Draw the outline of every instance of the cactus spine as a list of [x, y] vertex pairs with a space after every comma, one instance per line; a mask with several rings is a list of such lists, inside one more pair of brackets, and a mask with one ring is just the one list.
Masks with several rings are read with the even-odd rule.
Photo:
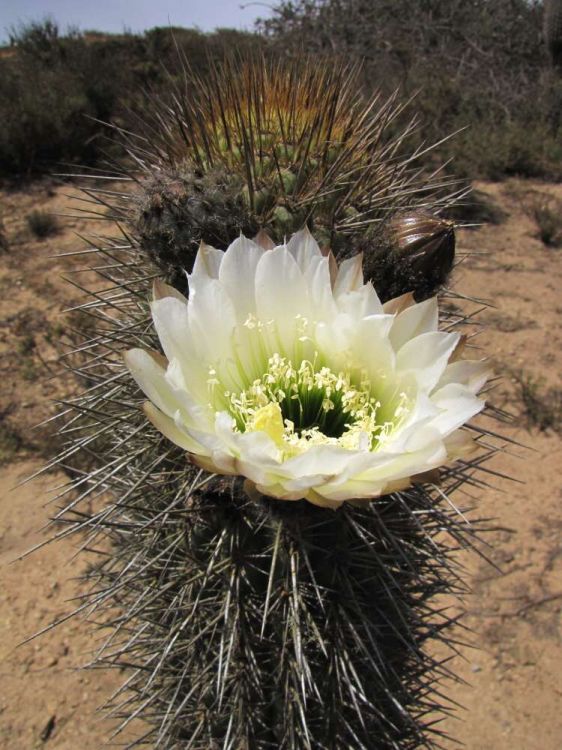
[[[484, 483], [474, 472], [497, 450], [488, 442], [476, 460], [459, 464], [442, 472], [440, 487], [430, 484], [392, 494], [365, 507], [347, 506], [334, 513], [311, 505], [245, 497], [240, 481], [210, 476], [188, 464], [182, 451], [159, 437], [140, 413], [140, 395], [121, 363], [121, 351], [132, 346], [156, 347], [146, 303], [152, 279], [163, 272], [180, 287], [200, 239], [225, 245], [242, 230], [265, 228], [278, 239], [306, 221], [341, 256], [363, 244], [387, 265], [378, 287], [383, 299], [424, 279], [423, 240], [415, 244], [414, 266], [407, 261], [409, 229], [393, 235], [388, 220], [417, 205], [428, 209], [440, 187], [411, 170], [411, 156], [401, 154], [409, 131], [387, 138], [387, 129], [401, 110], [391, 103], [363, 105], [353, 93], [357, 72], [290, 63], [269, 65], [260, 60], [216, 70], [209, 85], [196, 81], [193, 99], [176, 96], [173, 108], [155, 110], [151, 137], [130, 142], [139, 169], [140, 192], [125, 196], [107, 191], [89, 191], [94, 200], [114, 203], [114, 217], [130, 228], [94, 246], [105, 291], [94, 291], [82, 308], [95, 321], [95, 335], [79, 342], [68, 361], [87, 387], [68, 402], [61, 432], [68, 442], [57, 463], [81, 467], [73, 483], [78, 493], [58, 515], [69, 533], [85, 530], [101, 561], [88, 572], [92, 587], [80, 607], [103, 611], [108, 635], [95, 663], [128, 668], [127, 681], [109, 705], [124, 727], [137, 715], [146, 721], [146, 733], [130, 745], [199, 750], [402, 749], [439, 746], [438, 717], [451, 710], [438, 687], [450, 674], [446, 658], [435, 659], [426, 647], [433, 639], [455, 648], [448, 632], [456, 617], [434, 597], [464, 591], [454, 554], [457, 547], [471, 545], [475, 531], [445, 498], [457, 488]], [[441, 268], [432, 286], [444, 281], [451, 255], [450, 229], [415, 221]], [[88, 501], [101, 494], [109, 498], [100, 509], [88, 510]], [[450, 313], [449, 325], [462, 324], [462, 316]]]
[[[146, 136], [128, 138], [129, 151], [140, 168], [140, 189], [122, 216], [133, 226], [141, 246], [176, 286], [185, 286], [185, 278], [177, 269], [190, 268], [200, 240], [223, 249], [241, 232], [250, 237], [262, 228], [278, 243], [307, 224], [319, 242], [333, 251], [337, 258], [362, 250], [368, 254], [384, 244], [385, 226], [396, 213], [422, 207], [437, 211], [447, 205], [456, 193], [452, 180], [422, 173], [415, 165], [417, 153], [407, 153], [407, 144], [417, 126], [414, 118], [404, 122], [404, 107], [394, 98], [365, 102], [360, 95], [360, 69], [312, 62], [272, 63], [260, 59], [226, 63], [214, 69], [209, 81], [194, 78], [189, 85], [189, 98], [177, 89], [171, 108], [160, 102], [141, 124]], [[411, 291], [420, 280], [401, 253], [404, 291]], [[422, 295], [436, 290], [424, 288]], [[386, 252], [393, 250], [387, 240]]]

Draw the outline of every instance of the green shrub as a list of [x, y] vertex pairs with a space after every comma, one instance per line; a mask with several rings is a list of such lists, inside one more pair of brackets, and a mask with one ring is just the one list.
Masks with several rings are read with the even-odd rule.
[[227, 51], [242, 49], [254, 44], [255, 35], [224, 29], [208, 36], [196, 30], [155, 28], [144, 35], [108, 35], [70, 31], [63, 36], [54, 22], [48, 20], [22, 26], [10, 35], [11, 49], [0, 58], [0, 177], [20, 176], [67, 168], [69, 163], [77, 163], [81, 166], [93, 165], [106, 156], [121, 158], [124, 153], [115, 142], [108, 141], [106, 123], [113, 123], [127, 130], [136, 128], [134, 111], [143, 112], [145, 99], [153, 88], [161, 94], [186, 63], [196, 71], [206, 73], [214, 59], [222, 58]]
[[272, 18], [262, 23], [262, 29], [280, 49], [309, 49], [317, 53], [340, 54], [348, 59], [353, 56], [364, 61], [366, 87], [393, 90], [399, 87], [406, 96], [418, 93], [416, 103], [421, 122], [419, 144], [441, 140], [447, 134], [462, 130], [457, 136], [443, 143], [437, 154], [445, 160], [453, 159], [452, 170], [456, 175], [472, 178], [500, 179], [507, 175], [559, 179], [562, 173], [562, 79], [549, 69], [547, 57], [540, 37], [542, 2], [522, 0], [379, 0], [298, 0], [276, 4]]
[[473, 190], [464, 200], [460, 201], [455, 204], [445, 212], [445, 217], [455, 222], [472, 225], [483, 224], [502, 224], [506, 219], [506, 213], [492, 197], [483, 191], [477, 190]]
[[[364, 89], [382, 88], [385, 94], [400, 88], [405, 98], [418, 92], [416, 106], [422, 124], [418, 133], [420, 147], [462, 129], [461, 133], [439, 147], [439, 161], [453, 159], [452, 172], [470, 178], [500, 179], [507, 175], [560, 179], [562, 175], [562, 78], [551, 69], [540, 36], [542, 3], [523, 0], [453, 0], [300, 0], [277, 3], [272, 18], [261, 24], [262, 36], [223, 28], [209, 35], [193, 29], [155, 28], [142, 35], [112, 35], [71, 31], [62, 36], [56, 24], [49, 20], [21, 27], [10, 36], [11, 49], [0, 57], [0, 176], [41, 173], [70, 162], [92, 166], [109, 153], [111, 158], [122, 158], [124, 151], [107, 140], [103, 122], [112, 122], [127, 131], [137, 132], [152, 91], [164, 97], [185, 66], [204, 76], [218, 59], [256, 48], [283, 56], [302, 53], [303, 48], [315, 56], [355, 58], [364, 62]], [[426, 165], [433, 166], [435, 157], [427, 156]]]
[[28, 227], [37, 239], [43, 239], [56, 234], [59, 230], [59, 225], [56, 216], [47, 212], [39, 210], [35, 210], [27, 215], [26, 220]]
[[562, 388], [546, 387], [543, 382], [521, 372], [515, 374], [515, 378], [527, 423], [531, 427], [535, 427], [542, 431], [551, 429], [557, 432], [562, 431]]
[[118, 71], [111, 75], [101, 59], [96, 63], [80, 37], [75, 35], [61, 38], [55, 28], [48, 21], [44, 27], [35, 24], [21, 32], [21, 37], [12, 36], [12, 42], [15, 46], [13, 54], [0, 59], [0, 115], [3, 125], [0, 131], [0, 174], [11, 175], [31, 174], [51, 169], [58, 164], [78, 160], [86, 164], [95, 160], [99, 152], [98, 136], [102, 128], [94, 118], [103, 119], [111, 113], [117, 92]]
[[562, 203], [551, 196], [541, 194], [533, 197], [528, 208], [528, 212], [535, 222], [538, 229], [538, 235], [545, 246], [558, 247], [562, 246]]
[[7, 252], [9, 248], [9, 244], [2, 216], [0, 214], [0, 253]]

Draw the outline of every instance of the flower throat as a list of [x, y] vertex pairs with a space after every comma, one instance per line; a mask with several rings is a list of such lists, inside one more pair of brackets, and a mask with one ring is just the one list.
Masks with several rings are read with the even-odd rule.
[[239, 431], [243, 432], [257, 429], [261, 411], [273, 404], [279, 407], [284, 440], [290, 442], [319, 437], [338, 440], [351, 430], [367, 433], [371, 447], [372, 437], [385, 426], [377, 424], [377, 412], [380, 404], [372, 393], [371, 383], [365, 375], [358, 384], [352, 383], [349, 373], [335, 373], [327, 367], [317, 368], [314, 362], [304, 360], [296, 368], [292, 362], [277, 353], [268, 359], [268, 370], [241, 393], [225, 393], [229, 411], [234, 418]]

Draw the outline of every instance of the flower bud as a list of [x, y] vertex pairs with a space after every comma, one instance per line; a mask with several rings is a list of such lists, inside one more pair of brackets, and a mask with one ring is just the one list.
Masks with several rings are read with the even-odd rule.
[[390, 223], [390, 227], [393, 244], [396, 251], [400, 256], [407, 258], [412, 269], [439, 284], [444, 283], [453, 265], [455, 250], [455, 243], [454, 224], [441, 218], [420, 211], [396, 216]]

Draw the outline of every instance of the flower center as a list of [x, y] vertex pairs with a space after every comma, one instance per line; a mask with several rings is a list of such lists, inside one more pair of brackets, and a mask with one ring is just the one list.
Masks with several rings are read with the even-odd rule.
[[268, 359], [268, 370], [241, 393], [224, 392], [226, 407], [233, 417], [240, 432], [263, 430], [281, 447], [291, 455], [313, 444], [333, 444], [352, 449], [373, 450], [393, 430], [404, 412], [405, 394], [401, 394], [391, 422], [380, 419], [380, 405], [366, 372], [354, 377], [347, 372], [334, 372], [326, 366], [317, 366], [316, 361], [303, 360], [297, 367], [287, 358], [275, 354]]

